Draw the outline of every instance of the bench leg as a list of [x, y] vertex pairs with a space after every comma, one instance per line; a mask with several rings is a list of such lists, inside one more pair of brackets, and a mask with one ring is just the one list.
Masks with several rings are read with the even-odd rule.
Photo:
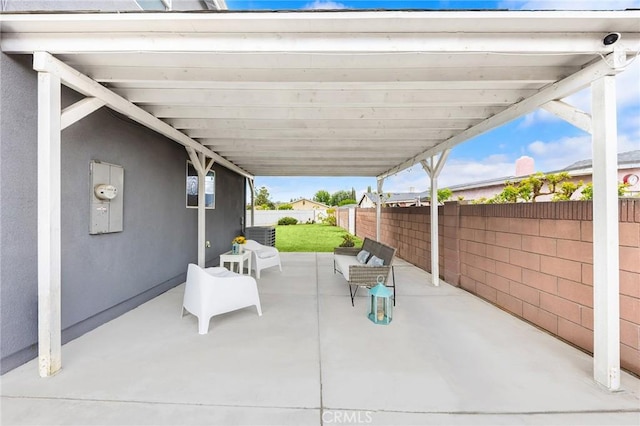
[[393, 306], [397, 305], [396, 304], [396, 288], [395, 275], [394, 268], [395, 267], [391, 266], [392, 279], [393, 283]]
[[355, 287], [355, 291], [352, 290], [352, 286], [353, 285], [349, 284], [350, 295], [351, 297], [352, 307], [354, 307], [354, 299], [357, 293], [359, 286], [356, 285]]

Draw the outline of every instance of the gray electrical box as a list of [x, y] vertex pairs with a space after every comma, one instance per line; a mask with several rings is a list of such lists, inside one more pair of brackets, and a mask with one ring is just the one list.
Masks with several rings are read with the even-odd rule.
[[90, 198], [91, 202], [90, 211], [90, 234], [102, 234], [123, 231], [123, 198], [124, 170], [122, 166], [101, 162], [93, 159], [90, 163]]

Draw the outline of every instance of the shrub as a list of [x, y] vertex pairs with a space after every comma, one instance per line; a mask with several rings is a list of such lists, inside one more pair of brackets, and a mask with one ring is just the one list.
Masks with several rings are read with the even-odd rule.
[[290, 217], [283, 217], [278, 220], [278, 225], [294, 225], [298, 223], [298, 221], [296, 218]]
[[355, 237], [350, 234], [345, 234], [341, 237], [343, 238], [343, 242], [338, 246], [342, 247], [353, 247], [355, 246], [355, 242], [354, 238]]
[[338, 205], [338, 206], [342, 206], [347, 205], [357, 204], [357, 201], [353, 199], [345, 199], [341, 201], [340, 201]]
[[330, 208], [326, 210], [326, 216], [324, 215], [319, 215], [319, 219], [323, 224], [332, 226], [336, 226], [337, 222], [335, 215], [335, 208]]
[[322, 223], [328, 225], [332, 226], [336, 226], [337, 225], [337, 221], [335, 216], [326, 216], [321, 219]]
[[278, 210], [293, 210], [293, 206], [290, 204], [282, 204], [278, 206]]

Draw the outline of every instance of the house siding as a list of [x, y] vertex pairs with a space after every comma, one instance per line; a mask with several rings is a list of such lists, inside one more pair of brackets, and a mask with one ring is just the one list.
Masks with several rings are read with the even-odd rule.
[[[126, 312], [184, 281], [188, 263], [197, 261], [197, 210], [185, 208], [185, 179], [187, 154], [181, 146], [105, 108], [102, 108], [62, 132], [62, 211], [62, 314], [63, 342], [67, 342]], [[37, 353], [37, 79], [31, 67], [31, 57], [1, 54], [2, 84], [0, 88], [0, 213], [1, 360], [3, 373], [35, 357]], [[216, 208], [206, 212], [206, 238], [213, 244], [206, 252], [208, 265], [217, 265], [219, 254], [229, 249], [233, 237], [241, 233], [241, 219], [244, 214], [245, 178], [219, 166], [213, 166], [216, 173]], [[89, 236], [89, 163], [93, 159], [124, 166], [124, 232]], [[67, 106], [81, 99], [80, 95], [63, 87], [62, 106]]]
[[318, 203], [314, 201], [305, 199], [301, 199], [294, 202], [290, 203], [293, 210], [327, 210], [328, 206]]

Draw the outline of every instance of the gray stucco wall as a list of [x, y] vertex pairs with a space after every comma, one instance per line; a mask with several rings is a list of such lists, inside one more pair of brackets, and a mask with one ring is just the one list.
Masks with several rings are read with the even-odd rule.
[[[182, 146], [103, 108], [62, 132], [62, 313], [63, 343], [68, 341], [112, 319], [184, 281], [188, 262], [197, 262], [197, 210], [185, 208], [186, 153]], [[0, 257], [1, 368], [3, 373], [37, 356], [37, 192], [37, 134], [36, 75], [31, 69], [31, 57], [0, 54], [0, 119]], [[124, 200], [124, 232], [89, 236], [89, 162], [93, 159], [123, 166], [125, 171]], [[245, 187], [244, 178], [222, 167], [216, 167], [216, 210], [207, 210], [207, 238], [213, 245], [207, 252], [208, 265], [217, 265], [219, 253], [229, 250], [232, 238], [241, 232], [241, 218], [244, 213]], [[81, 98], [78, 94], [63, 87], [63, 107]], [[179, 320], [180, 306], [176, 306], [176, 320]]]

